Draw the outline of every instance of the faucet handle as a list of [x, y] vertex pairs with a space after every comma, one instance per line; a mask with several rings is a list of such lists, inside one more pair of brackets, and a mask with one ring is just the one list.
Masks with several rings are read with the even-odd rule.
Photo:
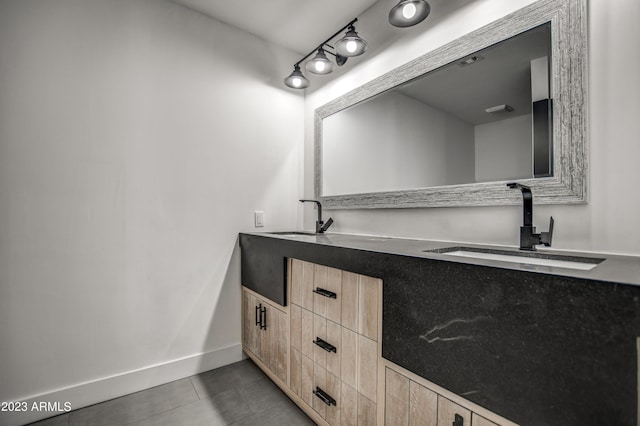
[[334, 219], [330, 218], [322, 225], [321, 226], [319, 233], [324, 233], [332, 224]]
[[552, 216], [550, 218], [549, 232], [542, 232], [540, 235], [540, 242], [546, 246], [549, 247], [550, 245], [551, 247], [554, 224], [554, 220]]

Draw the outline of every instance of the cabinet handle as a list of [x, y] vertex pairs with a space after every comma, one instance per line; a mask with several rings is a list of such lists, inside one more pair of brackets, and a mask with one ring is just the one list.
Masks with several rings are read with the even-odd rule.
[[260, 329], [265, 330], [267, 329], [267, 314], [266, 307], [261, 307], [260, 310], [260, 318], [261, 316], [260, 325]]
[[328, 352], [332, 352], [336, 353], [337, 352], [336, 347], [316, 336], [316, 340], [312, 342], [326, 351]]
[[335, 293], [319, 287], [316, 287], [316, 289], [312, 291], [317, 294], [321, 295], [328, 298], [337, 299], [337, 294]]
[[452, 426], [464, 426], [464, 421], [463, 417], [458, 414], [455, 414], [454, 421], [452, 424]]
[[316, 388], [313, 392], [316, 396], [322, 400], [325, 404], [330, 406], [332, 405], [336, 406], [336, 400], [329, 395], [320, 388], [316, 386]]
[[256, 305], [255, 308], [255, 324], [256, 326], [260, 325], [261, 320], [261, 316], [259, 317], [260, 310], [261, 308], [261, 304], [260, 306]]

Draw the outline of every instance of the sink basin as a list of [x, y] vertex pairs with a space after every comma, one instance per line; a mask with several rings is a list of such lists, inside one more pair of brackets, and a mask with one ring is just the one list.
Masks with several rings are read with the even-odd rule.
[[311, 236], [315, 236], [319, 234], [317, 234], [312, 232], [296, 231], [282, 231], [278, 232], [268, 232], [271, 234], [284, 236], [289, 237], [296, 237]]
[[602, 258], [596, 258], [551, 254], [539, 252], [527, 252], [476, 248], [466, 247], [448, 247], [448, 248], [429, 250], [424, 250], [424, 252], [431, 252], [444, 254], [448, 256], [490, 260], [530, 265], [534, 265], [556, 267], [580, 270], [590, 270], [596, 267], [600, 263], [606, 259]]

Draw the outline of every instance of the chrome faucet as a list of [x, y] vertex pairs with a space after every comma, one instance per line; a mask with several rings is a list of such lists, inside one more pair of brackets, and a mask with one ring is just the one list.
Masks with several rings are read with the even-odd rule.
[[550, 219], [549, 231], [537, 234], [535, 233], [536, 229], [533, 225], [533, 196], [531, 190], [528, 186], [517, 183], [508, 183], [507, 186], [513, 189], [520, 189], [523, 196], [523, 225], [520, 229], [520, 249], [523, 250], [536, 251], [536, 245], [542, 244], [546, 246], [551, 246], [554, 222], [553, 216]]
[[300, 202], [309, 202], [316, 203], [317, 207], [318, 214], [318, 218], [316, 222], [316, 233], [323, 233], [330, 227], [333, 222], [333, 218], [329, 218], [325, 224], [322, 219], [322, 206], [320, 202], [316, 200], [301, 199]]

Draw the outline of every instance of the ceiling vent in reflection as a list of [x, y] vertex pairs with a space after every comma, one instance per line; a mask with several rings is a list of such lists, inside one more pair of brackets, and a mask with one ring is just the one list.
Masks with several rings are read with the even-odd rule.
[[505, 112], [510, 112], [514, 111], [514, 108], [507, 104], [503, 104], [484, 109], [488, 113], [495, 113], [504, 111]]

